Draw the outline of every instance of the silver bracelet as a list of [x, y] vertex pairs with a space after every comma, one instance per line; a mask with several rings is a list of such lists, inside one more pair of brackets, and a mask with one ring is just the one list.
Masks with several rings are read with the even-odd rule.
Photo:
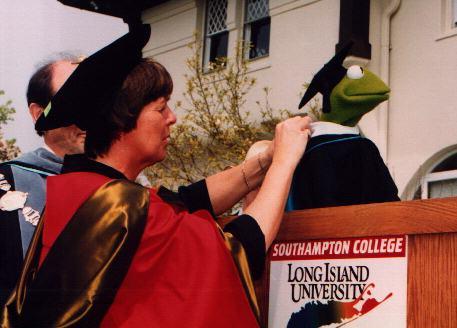
[[244, 161], [241, 168], [242, 173], [244, 181], [248, 189], [248, 191], [251, 191], [251, 188], [248, 182], [248, 180], [246, 176], [245, 170], [244, 169], [246, 161]]

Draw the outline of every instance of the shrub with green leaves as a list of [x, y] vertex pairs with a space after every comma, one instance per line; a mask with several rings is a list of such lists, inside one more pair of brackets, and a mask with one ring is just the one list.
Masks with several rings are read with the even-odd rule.
[[[0, 162], [6, 161], [16, 157], [20, 154], [20, 149], [16, 145], [16, 139], [4, 139], [3, 134], [1, 130], [1, 127], [7, 124], [8, 122], [13, 120], [13, 114], [15, 113], [15, 109], [12, 106], [11, 100], [0, 100]], [[0, 99], [5, 95], [4, 91], [0, 89]]]
[[185, 83], [184, 101], [176, 104], [177, 109], [182, 113], [177, 124], [172, 129], [172, 133], [166, 160], [146, 170], [147, 175], [154, 186], [163, 185], [173, 189], [180, 185], [192, 183], [243, 161], [246, 153], [249, 148], [255, 141], [272, 138], [275, 125], [293, 114], [287, 110], [274, 110], [268, 103], [269, 88], [263, 88], [265, 98], [256, 102], [259, 119], [254, 119], [250, 110], [245, 108], [247, 95], [257, 83], [256, 79], [248, 73], [249, 63], [243, 56], [243, 50], [241, 42], [237, 47], [233, 58], [221, 58], [204, 69], [201, 65], [201, 45], [198, 41], [189, 45], [192, 50], [192, 56], [185, 61], [189, 72], [184, 75]]

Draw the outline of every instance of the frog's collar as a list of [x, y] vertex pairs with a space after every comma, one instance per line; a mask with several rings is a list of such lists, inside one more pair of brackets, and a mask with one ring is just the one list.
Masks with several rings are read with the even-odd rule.
[[348, 134], [352, 134], [356, 135], [360, 134], [360, 130], [357, 126], [353, 127], [346, 126], [330, 122], [318, 121], [320, 122], [315, 122], [311, 123], [311, 127], [312, 131], [311, 137], [316, 137], [320, 135], [325, 135], [332, 134], [337, 135]]

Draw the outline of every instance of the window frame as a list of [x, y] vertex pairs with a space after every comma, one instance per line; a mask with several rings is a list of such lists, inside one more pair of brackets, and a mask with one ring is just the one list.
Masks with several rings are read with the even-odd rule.
[[[209, 70], [210, 63], [215, 63], [217, 58], [221, 58], [219, 57], [211, 58], [211, 49], [213, 40], [218, 37], [222, 37], [226, 36], [225, 47], [225, 56], [220, 57], [228, 57], [229, 34], [229, 30], [227, 26], [228, 4], [228, 0], [204, 0], [204, 37], [202, 63], [204, 70], [207, 71]], [[225, 14], [225, 20], [224, 25], [226, 29], [219, 31], [210, 34], [208, 30], [209, 28], [209, 18], [208, 20], [209, 12], [209, 8], [208, 3], [215, 1], [226, 1]]]
[[451, 14], [450, 24], [449, 28], [452, 30], [457, 28], [457, 0], [451, 0], [451, 6], [450, 10]]
[[[248, 15], [248, 0], [243, 0], [243, 15], [242, 19], [243, 35], [243, 39], [246, 44], [244, 54], [244, 58], [248, 60], [254, 60], [262, 58], [268, 57], [270, 53], [271, 29], [271, 17], [269, 7], [270, 5], [269, 0], [264, 0], [267, 2], [268, 10], [268, 16], [260, 17], [254, 20], [248, 21], [246, 19]], [[252, 49], [251, 47], [252, 45], [252, 34], [251, 36], [252, 29], [252, 25], [263, 21], [268, 21], [268, 49], [266, 54], [260, 55], [254, 57], [250, 57]]]
[[430, 182], [434, 182], [452, 180], [457, 180], [457, 169], [453, 170], [451, 170], [439, 172], [434, 172], [426, 174], [423, 178], [421, 182], [421, 199], [432, 199], [430, 198], [429, 197], [429, 184]]
[[441, 30], [439, 34], [436, 38], [436, 42], [447, 38], [457, 36], [457, 0], [441, 0]]

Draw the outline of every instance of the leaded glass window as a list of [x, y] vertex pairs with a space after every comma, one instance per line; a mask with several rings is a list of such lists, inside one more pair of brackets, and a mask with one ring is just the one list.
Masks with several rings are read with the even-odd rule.
[[250, 59], [265, 56], [269, 54], [270, 25], [269, 6], [269, 0], [246, 0], [244, 26], [244, 39], [251, 44], [245, 56]]
[[207, 0], [206, 5], [206, 17], [205, 40], [205, 46], [204, 65], [207, 66], [211, 62], [215, 62], [217, 58], [227, 57], [228, 41], [228, 33], [226, 24], [227, 18], [227, 0]]

